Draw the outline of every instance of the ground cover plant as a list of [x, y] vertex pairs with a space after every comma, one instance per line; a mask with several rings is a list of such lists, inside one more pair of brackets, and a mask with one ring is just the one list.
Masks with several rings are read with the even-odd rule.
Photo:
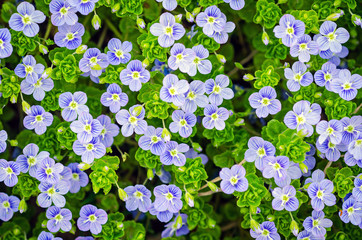
[[239, 239], [275, 240], [282, 239], [315, 240], [329, 239], [348, 240], [362, 239], [362, 74], [362, 2], [358, 0], [244, 0], [3, 0], [0, 4], [0, 239], [58, 240], [63, 239], [91, 240], [98, 239], [234, 240]]

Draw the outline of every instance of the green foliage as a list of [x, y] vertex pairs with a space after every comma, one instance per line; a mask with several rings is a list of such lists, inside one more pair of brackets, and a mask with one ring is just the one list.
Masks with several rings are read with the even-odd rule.
[[254, 23], [258, 24], [262, 24], [265, 28], [269, 29], [274, 27], [279, 21], [279, 20], [282, 15], [281, 9], [278, 6], [278, 5], [271, 1], [263, 0], [259, 0], [256, 5], [257, 14], [254, 17]]
[[266, 86], [270, 86], [273, 87], [277, 85], [280, 79], [280, 77], [278, 73], [276, 72], [275, 71], [273, 66], [269, 66], [264, 70], [259, 70], [255, 72], [256, 80], [254, 83], [254, 86], [256, 89], [260, 89]]
[[[125, 232], [125, 227], [123, 222], [124, 218], [123, 214], [119, 212], [115, 213], [112, 213], [108, 215], [108, 220], [106, 224], [102, 226], [102, 231], [100, 234], [96, 235], [96, 237], [104, 240], [108, 240], [119, 239], [124, 236]], [[115, 196], [110, 194], [108, 196]]]
[[214, 129], [205, 129], [203, 132], [203, 136], [208, 139], [211, 140], [214, 147], [217, 147], [225, 143], [233, 141], [234, 137], [234, 129], [231, 125], [230, 123], [226, 122], [225, 125], [225, 129], [221, 130], [221, 131]]
[[334, 185], [337, 193], [340, 198], [344, 198], [347, 194], [351, 192], [354, 186], [352, 177], [353, 175], [353, 173], [351, 169], [347, 167], [341, 169], [336, 171], [335, 176], [333, 180]]
[[91, 168], [93, 171], [89, 176], [90, 179], [92, 183], [94, 193], [98, 193], [100, 189], [103, 189], [104, 193], [104, 194], [108, 194], [111, 189], [112, 185], [118, 181], [118, 177], [115, 171], [119, 168], [120, 160], [117, 156], [105, 156], [101, 158], [96, 160], [95, 161]]
[[19, 175], [18, 178], [18, 183], [14, 186], [13, 190], [13, 194], [22, 196], [24, 198], [27, 200], [28, 199], [32, 196], [38, 196], [36, 195], [40, 192], [38, 188], [39, 182], [39, 181], [32, 177], [28, 175]]
[[2, 78], [0, 86], [0, 92], [2, 93], [2, 97], [5, 98], [11, 98], [12, 103], [14, 98], [15, 99], [15, 103], [20, 90], [20, 84], [18, 78], [13, 71], [12, 71], [7, 68], [3, 68], [0, 70], [0, 74]]
[[208, 177], [203, 164], [202, 165], [202, 160], [200, 157], [196, 157], [198, 158], [192, 159], [187, 158], [186, 161], [185, 165], [183, 167], [179, 167], [173, 166], [173, 171], [175, 174], [176, 179], [178, 183], [186, 185], [187, 189], [190, 189], [191, 193], [194, 188], [196, 190], [200, 188], [202, 181], [207, 179]]
[[237, 202], [237, 206], [240, 207], [249, 207], [247, 206], [257, 207], [261, 204], [261, 200], [268, 194], [268, 190], [264, 187], [264, 181], [254, 174], [247, 174], [246, 177], [247, 180], [249, 185], [247, 191], [243, 192], [234, 192], [234, 195], [238, 198]]
[[309, 150], [310, 152], [310, 145], [307, 143], [303, 141], [303, 136], [295, 130], [290, 129], [288, 129], [279, 135], [278, 136], [278, 141], [276, 147], [278, 150], [281, 156], [286, 156], [292, 161], [296, 163], [302, 163], [305, 159], [305, 155]]

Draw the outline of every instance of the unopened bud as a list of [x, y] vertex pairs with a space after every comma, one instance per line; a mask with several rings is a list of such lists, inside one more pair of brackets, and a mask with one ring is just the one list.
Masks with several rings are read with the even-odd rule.
[[241, 126], [245, 125], [245, 120], [242, 118], [238, 118], [234, 123], [235, 126]]
[[180, 23], [182, 19], [182, 14], [179, 14], [175, 16], [175, 19], [176, 23]]
[[82, 45], [80, 46], [76, 49], [76, 53], [78, 54], [82, 54], [86, 52], [84, 51], [86, 51], [88, 47], [86, 45]]
[[39, 46], [39, 51], [43, 54], [47, 54], [49, 51], [47, 47], [45, 45], [41, 44]]
[[139, 105], [133, 109], [132, 114], [136, 116], [139, 116], [141, 114], [143, 107], [140, 105]]
[[149, 61], [150, 60], [146, 58], [146, 60], [145, 58], [142, 62], [142, 66], [145, 68], [148, 67], [150, 63]]
[[208, 218], [208, 225], [210, 228], [214, 228], [216, 224], [216, 221], [214, 219], [210, 218]]
[[22, 199], [19, 204], [19, 212], [22, 213], [27, 211], [27, 204], [25, 200], [26, 199]]
[[297, 222], [294, 220], [291, 222], [290, 229], [293, 234], [293, 235], [297, 237], [299, 232], [299, 228]]
[[269, 39], [270, 41], [268, 34], [264, 31], [262, 35], [262, 40], [265, 45], [268, 45], [269, 43]]
[[219, 62], [223, 64], [226, 62], [226, 58], [222, 55], [220, 54], [216, 54], [216, 56]]
[[112, 8], [112, 11], [113, 13], [118, 11], [119, 9], [120, 11], [121, 5], [118, 1], [118, 3], [114, 4]]
[[246, 74], [243, 76], [243, 80], [246, 81], [251, 81], [255, 79], [255, 77], [251, 74]]
[[362, 28], [362, 20], [361, 16], [354, 14], [352, 16], [352, 20], [353, 24], [357, 25], [355, 26], [361, 26]]
[[177, 229], [181, 228], [182, 227], [182, 223], [183, 223], [181, 215], [179, 214], [176, 219], [176, 223]]
[[169, 131], [165, 128], [163, 128], [161, 136], [166, 142], [170, 141], [171, 137], [171, 135]]
[[301, 170], [304, 174], [308, 172], [308, 168], [306, 164], [302, 163], [300, 163], [299, 166]]
[[198, 15], [196, 14], [200, 13], [201, 9], [199, 6], [198, 8], [194, 8], [194, 10], [192, 12], [193, 15]]
[[334, 13], [330, 15], [326, 18], [326, 20], [331, 21], [335, 21], [339, 19], [344, 13], [343, 10], [339, 10], [339, 12]]
[[91, 22], [95, 30], [98, 30], [101, 26], [101, 20], [100, 18], [96, 13], [93, 17]]
[[25, 101], [22, 101], [22, 108], [25, 113], [28, 114], [30, 113], [30, 108], [31, 108], [30, 104]]
[[258, 222], [256, 220], [252, 219], [250, 221], [250, 228], [254, 230], [255, 231], [260, 228], [260, 226]]
[[202, 148], [199, 143], [193, 142], [192, 143], [192, 148], [197, 152], [201, 152], [202, 150]]
[[191, 23], [194, 22], [194, 15], [189, 12], [187, 12], [186, 15], [186, 20]]
[[92, 166], [90, 164], [83, 162], [79, 164], [78, 167], [81, 171], [84, 171], [90, 168]]
[[187, 204], [191, 207], [194, 207], [194, 197], [188, 192], [186, 192], [185, 196], [185, 200]]
[[9, 141], [11, 146], [14, 147], [18, 146], [18, 141], [16, 140], [11, 140]]
[[145, 22], [142, 18], [138, 18], [136, 22], [139, 28], [140, 27], [142, 29], [146, 28], [145, 27]]
[[147, 177], [150, 181], [151, 180], [154, 178], [154, 174], [153, 169], [148, 169], [147, 172]]
[[118, 192], [119, 198], [123, 201], [127, 201], [128, 197], [128, 195], [122, 188], [118, 188]]
[[13, 94], [10, 99], [10, 102], [14, 104], [17, 102], [17, 96]]
[[217, 192], [218, 190], [218, 188], [215, 183], [208, 181], [207, 183], [209, 187], [213, 192]]

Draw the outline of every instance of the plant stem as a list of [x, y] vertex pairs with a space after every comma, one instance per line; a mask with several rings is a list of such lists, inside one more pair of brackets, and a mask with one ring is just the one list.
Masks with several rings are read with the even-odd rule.
[[324, 169], [324, 174], [326, 174], [327, 169], [331, 166], [333, 162], [331, 161], [329, 161]]
[[98, 42], [97, 44], [97, 48], [101, 48], [104, 41], [105, 37], [107, 33], [108, 27], [108, 25], [105, 25], [100, 37]]
[[49, 36], [52, 28], [52, 24], [50, 20], [49, 19], [46, 31], [44, 37], [44, 38], [46, 41]]
[[122, 39], [122, 36], [118, 29], [109, 19], [105, 19], [105, 21], [109, 28], [117, 37], [117, 38]]
[[[258, 54], [258, 51], [257, 50], [253, 50], [250, 54], [239, 62], [242, 65], [250, 61], [257, 52]], [[240, 69], [236, 67], [233, 69], [227, 74], [229, 77], [233, 75], [239, 71], [237, 70], [241, 70]]]
[[356, 114], [360, 109], [362, 106], [362, 102], [355, 110], [352, 114]]

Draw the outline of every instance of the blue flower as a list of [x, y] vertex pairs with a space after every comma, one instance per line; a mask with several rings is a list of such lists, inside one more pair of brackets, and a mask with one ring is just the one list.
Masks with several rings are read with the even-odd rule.
[[181, 200], [182, 193], [179, 187], [178, 187], [174, 185], [160, 185], [156, 187], [155, 187], [153, 192], [155, 196], [154, 206], [155, 210], [160, 211], [164, 211], [168, 210], [172, 213], [176, 213], [180, 210], [181, 210], [183, 204]]
[[53, 89], [54, 85], [53, 79], [40, 76], [36, 83], [32, 84], [27, 81], [28, 80], [23, 80], [21, 83], [21, 92], [27, 95], [31, 95], [32, 94], [35, 100], [39, 101], [43, 100], [45, 96], [45, 92], [47, 92]]
[[161, 128], [154, 129], [156, 128], [152, 126], [148, 126], [144, 136], [140, 137], [140, 138], [138, 142], [139, 146], [144, 150], [150, 150], [152, 154], [159, 155], [161, 155], [165, 150], [165, 143], [161, 136], [163, 129]]
[[140, 90], [142, 86], [142, 83], [144, 83], [148, 82], [150, 78], [150, 74], [149, 71], [142, 66], [142, 62], [138, 60], [132, 60], [132, 61], [128, 63], [127, 68], [121, 71], [120, 75], [120, 79], [121, 81], [124, 85], [128, 85], [131, 91], [136, 92]]
[[189, 89], [189, 83], [185, 80], [179, 80], [179, 79], [176, 75], [172, 74], [169, 74], [163, 78], [163, 86], [160, 91], [160, 99], [165, 102], [171, 102], [176, 106], [177, 106], [181, 107], [185, 102], [185, 94]]
[[5, 151], [7, 146], [6, 142], [8, 138], [8, 135], [6, 131], [4, 130], [0, 130], [0, 153], [4, 152]]
[[110, 111], [113, 113], [117, 113], [120, 109], [121, 107], [125, 106], [128, 102], [128, 97], [126, 93], [123, 93], [121, 88], [118, 84], [114, 83], [113, 83], [108, 86], [107, 91], [108, 92], [103, 93], [101, 97], [101, 103], [105, 106], [110, 107]]
[[348, 148], [348, 152], [352, 154], [355, 159], [362, 159], [362, 132], [360, 132], [358, 137], [351, 142], [349, 143]]
[[0, 220], [5, 221], [9, 221], [13, 216], [14, 212], [17, 212], [18, 210], [19, 205], [20, 201], [17, 196], [9, 196], [5, 193], [0, 192]]
[[256, 108], [256, 115], [260, 118], [265, 118], [270, 114], [274, 115], [274, 114], [278, 113], [281, 109], [281, 104], [279, 100], [275, 98], [277, 98], [277, 94], [274, 88], [273, 88], [269, 86], [266, 86], [259, 90], [261, 91], [251, 94], [248, 100], [251, 106], [251, 107]]
[[78, 116], [79, 115], [84, 112], [89, 112], [89, 108], [84, 104], [87, 102], [87, 95], [83, 92], [78, 91], [73, 94], [69, 92], [67, 92], [60, 94], [58, 99], [59, 103], [59, 106], [63, 109], [61, 113], [63, 119], [70, 122], [70, 121], [74, 121]]
[[198, 14], [196, 18], [196, 22], [198, 26], [203, 28], [203, 33], [206, 35], [211, 36], [215, 31], [218, 32], [222, 31], [224, 28], [226, 23], [226, 19], [222, 17], [222, 13], [220, 9], [218, 7], [214, 6], [210, 6], [205, 9], [205, 12], [202, 12]]
[[344, 157], [345, 163], [349, 166], [355, 166], [357, 164], [361, 169], [362, 167], [362, 158], [360, 159], [358, 159], [354, 158], [352, 154], [348, 152], [344, 155]]
[[223, 192], [227, 194], [231, 194], [235, 191], [240, 192], [245, 192], [248, 188], [248, 181], [245, 177], [246, 172], [244, 168], [240, 165], [235, 165], [230, 168], [222, 168], [222, 169], [219, 173], [220, 179], [221, 177], [221, 182], [220, 186]]
[[77, 10], [76, 8], [71, 6], [68, 1], [64, 0], [52, 0], [49, 5], [49, 10], [52, 14], [51, 17], [51, 21], [54, 26], [60, 26], [65, 24], [69, 25], [73, 25], [77, 23], [78, 21], [78, 17], [76, 14]]
[[355, 74], [351, 75], [350, 71], [348, 69], [344, 69], [339, 71], [339, 73], [338, 78], [334, 79], [331, 84], [331, 88], [334, 92], [338, 93], [341, 98], [345, 100], [349, 101], [353, 99], [357, 96], [358, 91], [362, 86], [362, 78], [359, 74]]
[[0, 31], [0, 59], [9, 57], [12, 53], [13, 52], [13, 48], [10, 42], [11, 42], [11, 36], [10, 31], [6, 28], [1, 28]]
[[70, 179], [69, 178], [70, 186], [69, 192], [71, 193], [75, 193], [79, 192], [80, 188], [80, 187], [84, 187], [88, 185], [89, 179], [87, 174], [79, 169], [79, 164], [77, 163], [72, 163], [67, 166], [71, 169], [71, 173], [72, 175]]
[[145, 186], [141, 185], [137, 185], [133, 186], [128, 186], [123, 190], [127, 193], [128, 197], [126, 201], [126, 209], [129, 211], [133, 211], [137, 209], [141, 212], [146, 213], [151, 206], [151, 193]]
[[330, 139], [328, 138], [324, 141], [320, 143], [319, 139], [320, 137], [320, 135], [316, 143], [317, 150], [318, 149], [321, 153], [325, 154], [325, 157], [330, 161], [337, 161], [340, 157], [340, 150], [343, 150], [343, 146], [341, 145], [337, 145], [332, 143]]
[[310, 55], [317, 55], [319, 51], [318, 46], [318, 45], [314, 40], [313, 42], [311, 38], [309, 35], [305, 34], [303, 36], [299, 37], [295, 43], [291, 46], [290, 51], [290, 55], [293, 57], [298, 57], [299, 61], [302, 62], [309, 62], [310, 60]]
[[321, 51], [325, 51], [329, 49], [334, 53], [338, 53], [342, 51], [342, 44], [348, 41], [350, 36], [348, 31], [347, 30], [343, 28], [338, 28], [337, 30], [337, 24], [334, 22], [330, 21], [326, 21], [321, 25], [320, 30], [321, 36], [317, 38], [317, 42]]
[[54, 237], [53, 234], [52, 234], [48, 232], [42, 231], [38, 237], [38, 240], [62, 240], [62, 238], [58, 237]]
[[162, 164], [167, 165], [172, 165], [172, 164], [179, 167], [184, 166], [186, 162], [186, 158], [184, 154], [182, 154], [186, 152], [189, 150], [189, 146], [187, 144], [181, 143], [183, 144], [178, 144], [178, 143], [174, 141], [170, 141], [166, 143], [165, 150], [160, 156], [160, 160]]
[[45, 21], [45, 17], [44, 13], [40, 11], [35, 9], [33, 5], [27, 2], [21, 2], [17, 7], [17, 9], [18, 13], [16, 13], [12, 14], [11, 19], [10, 17], [9, 24], [10, 28], [16, 31], [23, 31], [24, 35], [28, 37], [34, 37], [39, 31], [39, 24]]
[[27, 55], [22, 59], [22, 63], [17, 65], [15, 69], [14, 70], [15, 73], [18, 77], [23, 78], [31, 84], [36, 84], [38, 80], [40, 75], [44, 72], [45, 67], [41, 63], [37, 64], [35, 58], [31, 55]]
[[274, 210], [280, 211], [285, 209], [287, 211], [292, 212], [290, 211], [295, 211], [297, 210], [299, 206], [299, 202], [297, 198], [295, 197], [296, 193], [296, 191], [294, 187], [289, 185], [282, 188], [277, 187], [273, 190], [272, 194], [274, 198], [272, 202], [272, 206]]
[[160, 46], [165, 48], [169, 47], [173, 45], [175, 41], [181, 39], [184, 34], [185, 34], [185, 30], [183, 26], [175, 21], [175, 17], [171, 14], [166, 12], [167, 13], [163, 13], [160, 17], [160, 23], [155, 23], [151, 26], [150, 31], [153, 35], [158, 37], [158, 42]]
[[38, 187], [41, 192], [37, 197], [37, 201], [40, 207], [45, 208], [49, 208], [52, 204], [52, 203], [56, 206], [61, 208], [65, 206], [66, 200], [64, 196], [69, 190], [69, 183], [65, 181], [59, 181], [58, 183], [52, 184], [45, 182], [41, 182]]
[[289, 111], [285, 116], [284, 118], [284, 122], [288, 128], [293, 129], [297, 129], [297, 132], [301, 130], [305, 131], [307, 135], [306, 136], [308, 137], [312, 135], [314, 130], [312, 125], [316, 125], [320, 120], [321, 116], [320, 116], [322, 111], [320, 105], [316, 103], [310, 104], [310, 102], [303, 100], [294, 104], [293, 109], [293, 111]]
[[293, 92], [300, 90], [300, 86], [305, 86], [303, 87], [310, 85], [313, 81], [313, 75], [309, 72], [307, 71], [307, 67], [304, 63], [297, 61], [292, 65], [292, 69], [290, 68], [285, 68], [284, 70], [284, 74], [287, 79], [288, 79], [287, 84], [288, 89]]
[[94, 159], [98, 159], [102, 157], [106, 154], [106, 148], [100, 141], [98, 137], [95, 137], [88, 142], [82, 143], [78, 140], [76, 140], [73, 144], [73, 149], [74, 153], [80, 156], [81, 156], [81, 160], [86, 163], [91, 164], [93, 163]]
[[[165, 225], [166, 228], [163, 232], [162, 230], [161, 236], [162, 238], [166, 238], [171, 237], [175, 235], [177, 237], [181, 236], [186, 235], [190, 232], [189, 231], [187, 224], [187, 215], [185, 214], [178, 214], [174, 219], [174, 220]], [[182, 219], [181, 223], [178, 223], [177, 219], [180, 218]]]
[[54, 36], [54, 42], [60, 47], [65, 47], [68, 49], [72, 50], [77, 48], [81, 45], [82, 41], [82, 36], [84, 35], [85, 31], [84, 27], [80, 22], [79, 24], [78, 22], [73, 25], [71, 25], [65, 24], [58, 27], [58, 31]]
[[275, 226], [274, 222], [266, 221], [259, 225], [259, 227], [254, 230], [252, 229], [250, 229], [250, 235], [257, 240], [264, 240], [268, 239], [273, 240], [280, 240], [280, 237], [278, 233], [277, 234], [277, 229]]
[[345, 201], [344, 202], [342, 206], [342, 212], [340, 215], [341, 220], [345, 223], [349, 223], [350, 221], [353, 225], [357, 225], [361, 224], [362, 218], [362, 202], [360, 202], [352, 196]]
[[113, 143], [113, 138], [117, 136], [119, 133], [119, 127], [115, 124], [112, 123], [110, 117], [105, 115], [101, 115], [98, 117], [97, 118], [103, 127], [103, 128], [99, 136], [99, 139], [102, 144], [107, 148], [107, 147], [111, 147]]
[[38, 105], [34, 105], [36, 106], [31, 106], [30, 110], [28, 114], [23, 120], [24, 127], [30, 130], [35, 129], [35, 133], [39, 135], [41, 135], [46, 132], [47, 127], [51, 125], [53, 121], [53, 116], [51, 113], [45, 112], [44, 108]]
[[26, 173], [29, 171], [29, 175], [35, 178], [36, 176], [37, 169], [38, 165], [38, 163], [42, 161], [46, 158], [49, 157], [49, 152], [43, 151], [39, 152], [39, 148], [36, 144], [32, 143], [24, 147], [23, 152], [23, 154], [18, 156], [16, 160], [19, 166], [21, 172]]
[[309, 184], [307, 183], [312, 183], [316, 182], [316, 183], [320, 182], [325, 179], [325, 175], [323, 171], [319, 169], [317, 169], [312, 173], [312, 177], [311, 178], [307, 178], [305, 182], [305, 185]]
[[118, 39], [116, 38], [112, 38], [108, 43], [108, 47], [109, 51], [107, 53], [108, 60], [110, 64], [115, 65], [119, 65], [120, 63], [124, 64], [128, 62], [131, 58], [131, 54], [129, 53], [132, 49], [132, 43], [127, 41], [122, 42]]
[[362, 174], [359, 174], [354, 180], [354, 187], [352, 191], [352, 195], [357, 199], [362, 199]]
[[134, 105], [128, 111], [124, 109], [120, 110], [116, 115], [116, 119], [118, 123], [118, 124], [122, 125], [121, 131], [123, 136], [127, 137], [131, 136], [134, 132], [141, 135], [145, 133], [147, 128], [147, 122], [144, 120], [145, 112], [144, 108], [140, 105]]
[[20, 168], [17, 162], [9, 161], [9, 162], [3, 159], [0, 159], [0, 182], [4, 181], [4, 183], [7, 187], [11, 187], [15, 186], [18, 181], [17, 175], [21, 174], [20, 173]]
[[340, 120], [340, 121], [342, 124], [343, 129], [342, 134], [342, 143], [347, 145], [351, 142], [356, 138], [358, 137], [358, 133], [361, 132], [362, 132], [362, 116], [352, 116], [351, 118], [345, 117]]
[[306, 230], [303, 231], [298, 234], [297, 240], [303, 240], [307, 239], [312, 240], [325, 240], [325, 237], [324, 236], [322, 237], [315, 236], [312, 234], [313, 233]]
[[224, 0], [225, 3], [229, 3], [231, 8], [234, 10], [241, 10], [245, 5], [245, 1], [243, 0]]
[[280, 18], [279, 25], [275, 27], [273, 31], [274, 31], [275, 37], [283, 39], [282, 40], [282, 42], [285, 46], [290, 47], [294, 44], [296, 43], [298, 38], [303, 36], [305, 32], [305, 23], [299, 20], [295, 20], [295, 17], [289, 14], [285, 14]]
[[225, 127], [225, 122], [229, 117], [229, 111], [223, 107], [218, 108], [216, 105], [210, 104], [204, 108], [204, 113], [205, 117], [202, 119], [202, 123], [205, 128], [207, 129], [211, 129], [215, 128], [218, 130], [223, 130]]
[[50, 158], [51, 157], [47, 157], [42, 160], [43, 161], [38, 162], [38, 165], [36, 171], [36, 177], [40, 182], [44, 182], [53, 184], [58, 182], [61, 178], [60, 174], [63, 170], [64, 166], [60, 163], [55, 163], [54, 159]]
[[247, 162], [254, 162], [255, 160], [255, 164], [256, 168], [262, 171], [264, 167], [263, 165], [263, 161], [266, 156], [274, 156], [276, 151], [276, 150], [272, 143], [263, 140], [262, 138], [258, 137], [251, 137], [248, 142], [248, 149], [245, 153], [245, 157], [244, 157]]
[[65, 208], [61, 209], [61, 208], [54, 206], [50, 206], [46, 211], [46, 216], [49, 220], [47, 223], [47, 227], [50, 232], [58, 232], [60, 229], [65, 232], [69, 232], [71, 230], [72, 226], [71, 222], [70, 221], [72, 218], [72, 214], [70, 210]]
[[157, 217], [159, 221], [164, 222], [168, 222], [172, 219], [173, 215], [173, 213], [171, 213], [171, 212], [167, 210], [163, 211], [159, 211], [154, 208], [154, 204], [153, 202], [149, 210], [149, 212], [150, 214], [155, 216]]
[[189, 85], [189, 89], [185, 94], [186, 97], [185, 102], [181, 107], [183, 111], [192, 113], [196, 111], [198, 106], [202, 108], [204, 108], [209, 102], [209, 101], [208, 97], [204, 95], [205, 93], [205, 83], [199, 80], [193, 80]]
[[307, 171], [304, 170], [306, 169], [302, 169], [300, 170], [304, 173], [302, 175], [305, 177], [307, 177], [311, 175], [311, 170], [314, 169], [314, 168], [316, 164], [316, 160], [314, 156], [316, 150], [314, 146], [315, 145], [309, 144], [310, 146], [310, 151], [306, 153], [305, 160], [304, 159], [303, 164], [305, 164], [307, 168]]
[[162, 4], [163, 8], [164, 8], [169, 11], [172, 11], [176, 9], [177, 5], [178, 5], [177, 0], [155, 0], [158, 2], [162, 2]]
[[279, 186], [278, 182], [283, 182], [287, 177], [287, 170], [290, 164], [289, 158], [285, 156], [279, 156], [275, 157], [271, 156], [266, 156], [263, 160], [263, 165], [264, 167], [262, 172], [263, 176], [264, 177], [269, 179], [273, 177], [275, 181], [278, 186]]
[[313, 235], [316, 236], [320, 237], [324, 237], [326, 233], [326, 228], [330, 228], [333, 224], [333, 223], [330, 219], [326, 219], [323, 211], [319, 211], [313, 210], [312, 212], [312, 216], [305, 219], [303, 223], [303, 226], [307, 231], [312, 232]]
[[323, 64], [321, 70], [316, 71], [314, 75], [314, 78], [317, 85], [323, 87], [321, 86], [325, 86], [328, 91], [332, 91], [331, 84], [334, 80], [338, 78], [339, 72], [339, 70], [337, 69], [335, 64], [328, 62]]
[[99, 2], [97, 1], [99, 0], [68, 0], [68, 1], [72, 6], [76, 7], [77, 10], [83, 15], [87, 15], [93, 11], [95, 7], [95, 3]]
[[218, 106], [222, 104], [223, 100], [224, 99], [229, 100], [233, 98], [234, 96], [234, 92], [229, 88], [228, 87], [230, 81], [228, 76], [221, 74], [216, 76], [215, 80], [213, 79], [208, 79], [205, 83], [205, 89], [207, 94], [211, 94], [209, 96], [210, 103], [215, 105]]
[[[211, 35], [209, 36], [212, 37], [217, 43], [221, 44], [225, 44], [228, 40], [228, 33], [229, 33], [233, 32], [235, 28], [235, 24], [232, 22], [226, 22], [225, 25], [223, 29], [224, 30], [218, 31], [213, 31], [215, 32]], [[225, 20], [226, 21], [226, 18], [224, 14], [222, 14], [222, 18], [224, 18]]]
[[78, 120], [71, 123], [70, 127], [73, 132], [77, 133], [77, 139], [78, 139], [80, 143], [87, 143], [91, 141], [93, 137], [94, 138], [98, 137], [102, 130], [102, 126], [99, 121], [100, 120], [94, 119], [93, 119], [92, 115], [86, 112], [82, 112], [79, 116]]
[[196, 123], [196, 116], [192, 113], [186, 113], [181, 110], [175, 110], [172, 114], [172, 118], [173, 122], [169, 124], [170, 131], [174, 133], [179, 132], [180, 136], [184, 138], [185, 138], [189, 137], [192, 133], [193, 129], [192, 128]]
[[102, 69], [105, 69], [109, 65], [107, 57], [107, 55], [101, 52], [99, 49], [95, 48], [89, 48], [84, 54], [82, 59], [80, 60], [79, 65], [80, 70], [84, 72], [84, 73], [88, 73], [89, 72], [91, 76], [98, 77], [102, 74]]
[[171, 49], [170, 52], [170, 56], [168, 59], [168, 66], [173, 70], [177, 70], [178, 68], [181, 72], [185, 73], [189, 72], [191, 65], [191, 64], [194, 60], [196, 56], [194, 51], [191, 49], [187, 48], [186, 49], [184, 45], [180, 43], [176, 43]]
[[194, 51], [195, 55], [195, 57], [191, 63], [189, 65], [189, 70], [187, 73], [191, 76], [195, 76], [197, 72], [197, 70], [202, 74], [208, 74], [210, 73], [212, 69], [212, 65], [210, 61], [210, 60], [205, 59], [209, 57], [209, 51], [202, 45], [198, 45], [193, 47], [192, 46], [192, 51]]
[[321, 211], [324, 209], [324, 205], [331, 206], [335, 205], [336, 203], [336, 197], [332, 194], [334, 187], [333, 182], [327, 179], [323, 179], [323, 180], [316, 182], [312, 182], [309, 186], [307, 190], [308, 194], [311, 199], [311, 204], [314, 210]]
[[103, 225], [107, 222], [108, 218], [107, 213], [102, 209], [98, 209], [94, 206], [90, 204], [87, 204], [82, 207], [80, 211], [80, 216], [77, 221], [77, 225], [80, 231], [87, 231], [89, 230], [93, 235], [99, 234], [102, 230], [102, 225]]
[[204, 165], [208, 162], [208, 158], [206, 154], [204, 154], [200, 153], [200, 154], [197, 152], [192, 148], [190, 148], [190, 150], [185, 153], [186, 158], [194, 159], [198, 157], [200, 157], [202, 160], [202, 164], [204, 164]]
[[342, 134], [343, 126], [341, 122], [337, 120], [333, 119], [332, 120], [328, 122], [324, 120], [320, 121], [316, 126], [316, 132], [320, 135], [318, 139], [319, 143], [323, 143], [326, 139], [329, 139], [331, 143], [336, 145], [340, 143], [342, 139]]

